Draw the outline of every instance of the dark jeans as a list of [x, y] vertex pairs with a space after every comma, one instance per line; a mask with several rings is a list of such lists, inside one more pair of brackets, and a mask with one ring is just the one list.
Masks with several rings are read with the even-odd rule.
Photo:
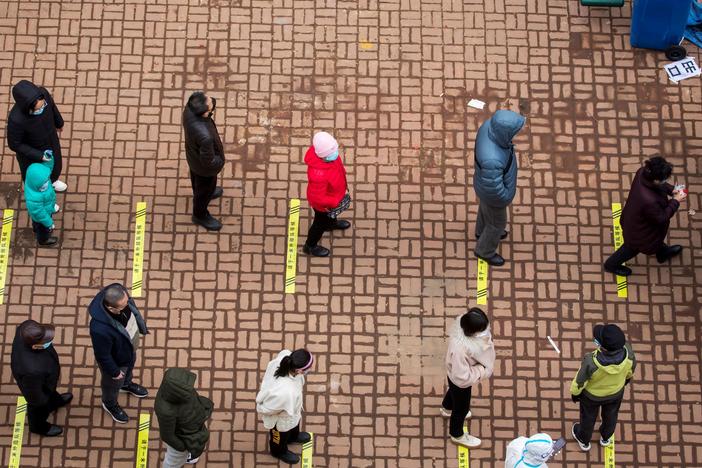
[[458, 438], [464, 434], [464, 420], [470, 409], [471, 396], [472, 392], [472, 387], [462, 388], [458, 387], [448, 378], [448, 388], [442, 403], [443, 408], [447, 410], [451, 410], [451, 415], [449, 427], [450, 436]]
[[45, 227], [43, 224], [32, 221], [32, 227], [36, 237], [37, 242], [41, 244], [46, 242], [50, 236], [51, 232], [49, 228]]
[[217, 176], [208, 177], [204, 177], [194, 174], [191, 170], [190, 174], [192, 185], [194, 198], [193, 203], [193, 216], [199, 219], [206, 219], [209, 215], [208, 209], [207, 207], [216, 188], [217, 180]]
[[[608, 258], [605, 263], [605, 267], [609, 269], [614, 269], [620, 266], [640, 253], [641, 252], [637, 249], [624, 244]], [[656, 255], [658, 259], [667, 257], [667, 252], [669, 248], [664, 242], [656, 251]]]
[[614, 399], [601, 402], [594, 401], [583, 395], [579, 399], [580, 405], [580, 424], [575, 434], [580, 441], [586, 443], [590, 442], [598, 414], [601, 407], [601, 413], [602, 423], [599, 429], [602, 439], [607, 440], [613, 435], [616, 425], [619, 411], [623, 396]]
[[126, 376], [122, 379], [117, 380], [112, 378], [113, 376], [108, 375], [100, 369], [101, 373], [102, 402], [109, 408], [113, 407], [118, 404], [117, 399], [120, 388], [127, 385], [132, 382], [132, 372], [133, 368], [122, 367], [120, 369]]
[[489, 258], [496, 254], [501, 240], [501, 237], [507, 225], [507, 207], [493, 207], [481, 202], [479, 204], [476, 223], [476, 234], [479, 238], [476, 244], [475, 252], [482, 257]]
[[47, 422], [48, 415], [65, 405], [59, 393], [54, 390], [52, 394], [49, 397], [49, 401], [44, 405], [37, 405], [27, 404], [27, 417], [30, 431], [39, 434], [45, 434], [50, 428], [51, 424]]
[[294, 428], [285, 432], [280, 432], [275, 428], [270, 430], [270, 443], [269, 443], [271, 454], [277, 456], [284, 454], [288, 451], [288, 445], [291, 441], [295, 441], [298, 437], [300, 430], [300, 426], [299, 424]]
[[307, 247], [312, 247], [316, 246], [322, 237], [324, 232], [332, 228], [336, 223], [336, 219], [329, 217], [327, 213], [314, 210], [315, 213], [313, 222], [309, 229], [308, 236], [306, 243]]

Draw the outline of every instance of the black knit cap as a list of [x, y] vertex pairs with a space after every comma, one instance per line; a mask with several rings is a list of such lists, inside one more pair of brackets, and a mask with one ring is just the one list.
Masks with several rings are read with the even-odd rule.
[[617, 325], [611, 324], [606, 324], [604, 325], [596, 325], [593, 330], [594, 337], [600, 344], [603, 348], [609, 351], [616, 351], [624, 347], [626, 340], [624, 333]]

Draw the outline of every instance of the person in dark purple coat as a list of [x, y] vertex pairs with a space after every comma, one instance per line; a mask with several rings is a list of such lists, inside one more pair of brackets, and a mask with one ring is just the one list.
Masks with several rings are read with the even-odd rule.
[[638, 170], [632, 184], [621, 218], [624, 243], [604, 264], [604, 270], [622, 276], [629, 276], [633, 271], [622, 264], [641, 253], [651, 255], [655, 254], [659, 263], [663, 263], [682, 252], [681, 245], [668, 246], [664, 242], [669, 228], [670, 220], [679, 208], [681, 203], [688, 196], [685, 191], [676, 189], [666, 182], [672, 173], [672, 165], [661, 156], [654, 156], [645, 162], [643, 167]]

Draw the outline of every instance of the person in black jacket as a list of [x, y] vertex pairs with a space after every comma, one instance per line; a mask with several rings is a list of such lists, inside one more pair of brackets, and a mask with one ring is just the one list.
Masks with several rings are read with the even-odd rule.
[[126, 423], [130, 420], [117, 401], [119, 391], [127, 392], [139, 398], [148, 397], [148, 390], [132, 381], [132, 373], [136, 358], [139, 336], [149, 334], [145, 323], [133, 300], [129, 296], [123, 285], [114, 283], [101, 290], [95, 297], [89, 306], [90, 322], [90, 332], [96, 361], [101, 372], [102, 406], [117, 423]]
[[15, 103], [11, 110], [8, 118], [7, 139], [9, 148], [16, 153], [23, 181], [25, 180], [26, 172], [30, 164], [50, 160], [52, 152], [54, 163], [50, 178], [56, 192], [62, 192], [67, 189], [67, 185], [59, 179], [62, 169], [62, 157], [59, 137], [64, 125], [64, 121], [51, 95], [45, 87], [39, 87], [27, 80], [21, 80], [13, 87], [12, 92]]
[[217, 176], [224, 166], [224, 154], [223, 145], [212, 117], [216, 107], [216, 99], [201, 92], [194, 92], [188, 100], [183, 113], [183, 123], [185, 139], [185, 146], [187, 161], [189, 166], [194, 198], [192, 221], [208, 230], [217, 231], [221, 229], [222, 225], [218, 220], [211, 216], [208, 210], [208, 205], [211, 200], [221, 197], [224, 189], [217, 187]]
[[27, 414], [30, 432], [46, 436], [59, 436], [63, 431], [61, 427], [47, 422], [48, 416], [59, 408], [69, 404], [74, 396], [70, 393], [59, 394], [56, 390], [60, 374], [60, 365], [57, 353], [52, 345], [55, 332], [54, 326], [40, 324], [33, 320], [25, 320], [18, 328], [12, 345], [11, 360], [11, 370], [21, 392], [27, 402]]

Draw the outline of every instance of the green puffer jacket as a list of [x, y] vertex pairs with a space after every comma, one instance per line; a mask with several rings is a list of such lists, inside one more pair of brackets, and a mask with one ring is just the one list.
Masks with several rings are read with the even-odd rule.
[[[29, 215], [32, 221], [39, 223], [49, 228], [54, 224], [52, 218], [56, 201], [56, 194], [50, 179], [50, 175], [53, 168], [53, 159], [42, 163], [32, 163], [27, 170], [24, 186], [25, 199]], [[49, 183], [47, 187], [43, 192], [39, 190], [45, 183]]]
[[204, 423], [210, 418], [213, 408], [213, 402], [205, 397], [199, 396], [194, 388], [196, 375], [188, 370], [180, 368], [171, 368], [166, 371], [161, 385], [156, 396], [154, 407], [159, 423], [160, 436], [163, 441], [178, 451], [188, 451], [194, 459], [202, 454], [209, 439], [209, 433]]

